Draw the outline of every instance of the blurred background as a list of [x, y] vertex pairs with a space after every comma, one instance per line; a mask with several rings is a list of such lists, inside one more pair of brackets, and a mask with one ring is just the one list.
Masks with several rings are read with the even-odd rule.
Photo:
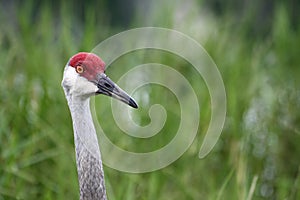
[[[109, 199], [151, 199], [250, 199], [300, 199], [300, 66], [300, 2], [295, 0], [239, 1], [204, 0], [170, 1], [107, 0], [78, 2], [60, 1], [29, 1], [0, 1], [0, 180], [0, 200], [13, 199], [79, 199], [79, 194], [73, 140], [72, 124], [66, 101], [60, 84], [64, 66], [72, 55], [80, 51], [91, 51], [97, 44], [116, 33], [136, 27], [153, 26], [175, 29], [188, 35], [203, 45], [217, 65], [223, 78], [227, 96], [227, 117], [222, 135], [212, 152], [203, 160], [198, 159], [198, 152], [210, 119], [210, 97], [204, 82], [191, 68], [183, 67], [189, 64], [176, 55], [154, 50], [137, 51], [116, 61], [106, 72], [115, 81], [126, 72], [126, 67], [121, 72], [117, 66], [133, 66], [149, 62], [155, 62], [172, 66], [187, 78], [198, 93], [201, 123], [197, 137], [186, 153], [179, 159], [166, 168], [151, 173], [135, 174], [120, 172], [104, 166]], [[110, 99], [98, 96], [96, 102], [98, 108], [97, 115], [107, 114], [107, 123], [103, 124], [104, 129], [113, 133], [108, 136], [121, 147], [138, 152], [145, 152], [160, 148], [169, 142], [175, 136], [171, 134], [180, 120], [180, 111], [175, 96], [165, 88], [151, 85], [145, 87], [149, 93], [150, 101], [141, 104], [140, 110], [135, 112], [135, 119], [142, 125], [148, 124], [150, 120], [148, 115], [149, 107], [155, 103], [164, 105], [169, 118], [159, 134], [149, 140], [134, 139], [121, 133], [111, 116]]]

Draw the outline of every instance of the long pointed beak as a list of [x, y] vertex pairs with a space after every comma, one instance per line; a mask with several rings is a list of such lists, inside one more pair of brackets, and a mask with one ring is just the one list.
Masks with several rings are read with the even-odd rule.
[[96, 85], [97, 83], [98, 91], [97, 90], [96, 94], [103, 94], [109, 96], [110, 96], [123, 102], [134, 108], [138, 108], [138, 106], [134, 99], [131, 97], [116, 84], [106, 75], [106, 74], [102, 73], [98, 75]]

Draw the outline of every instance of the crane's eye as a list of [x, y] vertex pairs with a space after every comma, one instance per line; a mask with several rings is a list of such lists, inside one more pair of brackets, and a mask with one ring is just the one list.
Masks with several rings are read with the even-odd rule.
[[84, 70], [83, 66], [79, 65], [77, 66], [76, 67], [76, 72], [80, 74], [84, 72]]

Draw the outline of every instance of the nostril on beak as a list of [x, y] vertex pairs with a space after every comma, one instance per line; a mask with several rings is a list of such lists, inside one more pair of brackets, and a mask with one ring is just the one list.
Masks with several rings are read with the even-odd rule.
[[106, 83], [105, 84], [104, 83], [105, 87], [110, 88], [112, 88], [110, 84]]

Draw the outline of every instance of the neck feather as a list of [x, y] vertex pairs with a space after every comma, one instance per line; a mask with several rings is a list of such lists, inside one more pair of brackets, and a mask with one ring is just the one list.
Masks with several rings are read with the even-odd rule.
[[68, 98], [68, 102], [73, 122], [74, 136], [78, 176], [80, 191], [80, 200], [92, 200], [96, 199], [102, 200], [106, 200], [106, 194], [104, 180], [104, 173], [102, 165], [100, 150], [99, 149], [97, 137], [92, 118], [90, 110], [89, 102], [89, 98], [72, 97]]

